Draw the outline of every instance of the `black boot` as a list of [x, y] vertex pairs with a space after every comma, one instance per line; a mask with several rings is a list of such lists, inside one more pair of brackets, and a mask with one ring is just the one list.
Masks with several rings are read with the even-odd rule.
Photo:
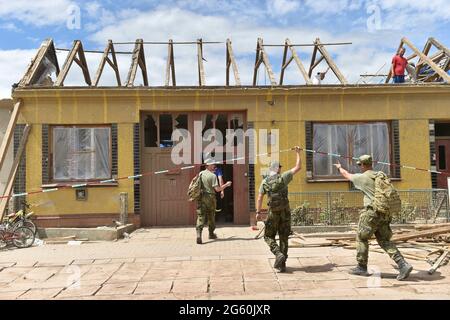
[[196, 243], [198, 244], [202, 244], [202, 230], [197, 229], [197, 236]]
[[275, 268], [281, 271], [282, 266], [285, 265], [286, 257], [280, 252], [276, 254], [276, 256], [274, 264], [274, 268]]
[[397, 280], [400, 281], [405, 279], [408, 278], [408, 277], [413, 269], [413, 267], [407, 262], [405, 260], [402, 256], [398, 261], [397, 263], [399, 268], [399, 275], [397, 276]]
[[367, 266], [359, 264], [358, 263], [357, 267], [350, 269], [348, 273], [352, 275], [367, 276], [371, 275], [368, 273]]
[[217, 239], [217, 235], [213, 232], [210, 231], [209, 234], [209, 239]]

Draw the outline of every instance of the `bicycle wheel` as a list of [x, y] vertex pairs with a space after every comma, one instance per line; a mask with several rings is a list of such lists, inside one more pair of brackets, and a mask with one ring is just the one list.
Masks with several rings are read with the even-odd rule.
[[13, 231], [13, 236], [12, 241], [14, 245], [18, 248], [27, 248], [32, 246], [34, 242], [35, 238], [35, 235], [31, 229], [27, 227], [23, 226], [19, 227]]
[[35, 224], [30, 220], [21, 220], [18, 224], [18, 226], [23, 226], [27, 227], [32, 230], [34, 234], [36, 234], [37, 228]]
[[2, 230], [0, 230], [0, 249], [2, 249], [6, 247], [7, 247], [8, 243], [4, 240], [5, 238], [5, 232]]

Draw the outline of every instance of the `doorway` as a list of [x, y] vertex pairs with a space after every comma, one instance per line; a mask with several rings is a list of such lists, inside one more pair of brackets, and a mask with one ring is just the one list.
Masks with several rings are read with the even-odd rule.
[[437, 170], [445, 174], [437, 174], [437, 188], [444, 189], [448, 189], [448, 178], [450, 175], [450, 123], [435, 123], [436, 147], [436, 162]]
[[[168, 169], [173, 169], [157, 175], [147, 175], [141, 178], [141, 202], [142, 206], [141, 217], [141, 225], [146, 226], [161, 226], [194, 225], [196, 221], [196, 203], [187, 201], [187, 191], [190, 181], [200, 170], [200, 166], [187, 170], [179, 169], [188, 164], [177, 166], [172, 162], [171, 153], [175, 143], [171, 139], [171, 134], [174, 129], [185, 129], [194, 137], [194, 121], [201, 121], [203, 133], [208, 129], [215, 128], [225, 133], [226, 129], [245, 129], [245, 112], [153, 112], [141, 114], [141, 160], [143, 172], [153, 172]], [[223, 200], [218, 195], [217, 202], [221, 211], [216, 213], [216, 224], [246, 224], [250, 223], [248, 192], [247, 164], [243, 164], [236, 162], [220, 164], [223, 174], [224, 182], [232, 180], [232, 186], [226, 189]], [[194, 154], [194, 142], [188, 156], [193, 164], [196, 155]], [[224, 152], [224, 159], [230, 159], [225, 154], [225, 149], [218, 148], [219, 152]]]

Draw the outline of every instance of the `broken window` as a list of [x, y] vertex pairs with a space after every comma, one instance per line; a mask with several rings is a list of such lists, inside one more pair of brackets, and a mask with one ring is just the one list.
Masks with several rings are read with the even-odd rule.
[[159, 135], [160, 139], [159, 143], [161, 148], [172, 147], [173, 145], [173, 141], [171, 140], [173, 128], [172, 115], [170, 114], [160, 114], [159, 119]]
[[111, 127], [53, 127], [53, 142], [52, 146], [53, 154], [53, 179], [60, 181], [93, 180], [100, 179], [107, 179], [111, 178]]
[[[341, 155], [345, 157], [358, 157], [364, 154], [372, 155], [374, 160], [389, 163], [391, 156], [391, 149], [388, 123], [337, 124], [327, 124], [317, 123], [313, 125], [313, 149], [317, 151]], [[342, 158], [319, 154], [314, 154], [313, 161], [313, 173], [315, 177], [341, 177], [333, 165], [338, 161], [351, 172], [361, 172], [355, 162], [350, 159]], [[374, 163], [374, 170], [384, 171], [388, 176], [390, 173], [390, 166], [385, 164]]]
[[183, 129], [188, 130], [188, 115], [186, 114], [179, 114], [175, 119], [175, 129]]
[[446, 153], [445, 146], [441, 145], [438, 147], [439, 157], [439, 170], [446, 170]]
[[158, 147], [157, 140], [158, 140], [157, 131], [157, 127], [156, 122], [154, 117], [150, 115], [149, 114], [144, 122], [144, 139], [145, 147]]
[[228, 119], [227, 114], [218, 114], [216, 119], [215, 126], [216, 129], [221, 132], [222, 136], [222, 140], [220, 144], [225, 146], [226, 131], [228, 128]]

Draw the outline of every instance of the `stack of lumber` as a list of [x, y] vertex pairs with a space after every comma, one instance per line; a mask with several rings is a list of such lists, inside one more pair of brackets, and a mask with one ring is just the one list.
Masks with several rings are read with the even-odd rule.
[[[431, 275], [440, 267], [449, 263], [450, 259], [450, 223], [439, 224], [418, 225], [412, 230], [399, 230], [394, 233], [391, 240], [397, 243], [400, 247], [405, 248], [416, 249], [412, 252], [408, 251], [402, 251], [402, 254], [408, 259], [422, 261], [426, 261], [432, 266], [428, 271]], [[301, 241], [295, 240], [291, 241], [290, 247], [328, 246], [341, 246], [347, 249], [356, 249], [356, 234], [350, 235], [346, 234], [342, 236], [327, 237], [326, 242], [308, 243], [310, 241]], [[385, 253], [381, 248], [371, 248], [371, 252]], [[374, 236], [369, 243], [372, 245], [378, 245]]]

